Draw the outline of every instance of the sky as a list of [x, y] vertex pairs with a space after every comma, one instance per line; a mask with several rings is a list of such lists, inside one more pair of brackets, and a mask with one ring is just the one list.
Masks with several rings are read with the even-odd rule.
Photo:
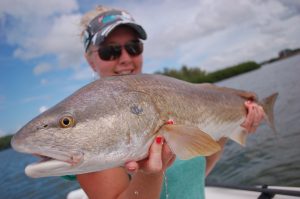
[[0, 0], [0, 136], [14, 133], [34, 117], [57, 103], [84, 85], [89, 83], [95, 79], [94, 75], [83, 57], [84, 49], [79, 37], [80, 32], [79, 23], [81, 16], [86, 12], [100, 5], [124, 9], [133, 15], [136, 21], [143, 26], [149, 37], [145, 42], [144, 61], [143, 72], [150, 73], [161, 71], [165, 68], [179, 69], [184, 65], [191, 67], [197, 67], [209, 72], [250, 60], [260, 62], [277, 56], [280, 50], [300, 48], [300, 0], [294, 0], [199, 0], [108, 0], [102, 1], [78, 0]]

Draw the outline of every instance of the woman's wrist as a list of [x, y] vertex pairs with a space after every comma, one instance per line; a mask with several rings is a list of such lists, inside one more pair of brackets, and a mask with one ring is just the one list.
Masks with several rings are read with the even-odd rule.
[[127, 188], [118, 198], [119, 199], [137, 198], [152, 199], [159, 199], [164, 177], [164, 173], [163, 171], [152, 173], [148, 173], [140, 170], [135, 172], [135, 173], [131, 175], [132, 177], [129, 184]]

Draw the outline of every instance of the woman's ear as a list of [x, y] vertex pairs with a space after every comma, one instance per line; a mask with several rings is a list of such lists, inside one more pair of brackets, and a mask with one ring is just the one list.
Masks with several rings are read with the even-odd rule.
[[95, 73], [96, 71], [96, 70], [94, 62], [90, 54], [88, 52], [84, 54], [85, 58], [90, 66], [93, 70]]

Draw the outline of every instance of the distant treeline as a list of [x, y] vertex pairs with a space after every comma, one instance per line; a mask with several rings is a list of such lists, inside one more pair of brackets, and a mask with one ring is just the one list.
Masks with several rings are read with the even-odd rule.
[[300, 48], [295, 48], [297, 49], [286, 49], [282, 50], [278, 53], [278, 57], [275, 57], [265, 61], [261, 62], [260, 65], [270, 64], [271, 63], [284, 59], [288, 58], [292, 56], [300, 54]]
[[[165, 68], [163, 72], [156, 72], [156, 74], [160, 74], [173, 77], [179, 79], [194, 83], [200, 83], [207, 82], [212, 83], [220, 81], [246, 72], [257, 69], [261, 67], [260, 65], [252, 61], [242, 63], [234, 66], [208, 73], [207, 72], [196, 67], [192, 68], [193, 67], [190, 68], [186, 66], [181, 66], [183, 67], [179, 70]], [[12, 135], [8, 135], [0, 138], [0, 150], [10, 148], [10, 141], [12, 137]]]
[[11, 142], [12, 135], [6, 135], [8, 136], [4, 136], [0, 138], [0, 150], [7, 149], [11, 147], [10, 144], [10, 140]]
[[156, 74], [160, 74], [172, 77], [186, 81], [194, 83], [202, 83], [206, 82], [213, 83], [241, 74], [260, 68], [261, 66], [255, 62], [251, 61], [249, 61], [240, 64], [223, 69], [208, 73], [205, 71], [197, 67], [190, 68], [186, 66], [181, 66], [183, 67], [179, 70], [165, 68], [162, 72], [156, 72]]

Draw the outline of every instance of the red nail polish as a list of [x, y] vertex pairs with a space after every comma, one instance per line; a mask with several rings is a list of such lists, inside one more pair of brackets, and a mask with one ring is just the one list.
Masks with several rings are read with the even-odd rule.
[[174, 121], [173, 120], [169, 120], [165, 123], [168, 124], [174, 124]]
[[162, 140], [162, 137], [156, 137], [156, 142], [157, 144], [161, 144]]

